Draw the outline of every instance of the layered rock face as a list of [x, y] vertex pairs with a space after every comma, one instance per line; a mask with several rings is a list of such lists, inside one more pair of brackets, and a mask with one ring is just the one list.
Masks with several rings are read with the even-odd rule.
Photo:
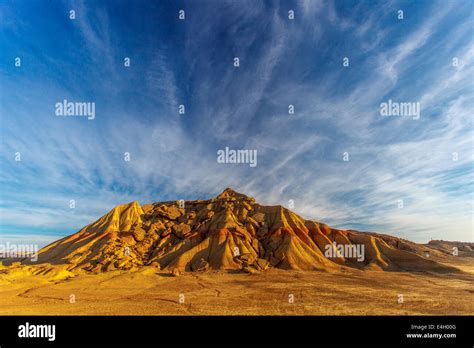
[[262, 206], [252, 198], [228, 188], [215, 198], [207, 200], [162, 202], [141, 206], [136, 202], [118, 206], [96, 221], [74, 234], [52, 243], [39, 252], [38, 263], [70, 264], [69, 270], [78, 269], [97, 272], [121, 269], [125, 270], [150, 265], [176, 274], [184, 271], [239, 270], [250, 273], [265, 270], [271, 267], [300, 270], [326, 270], [347, 267], [396, 271], [414, 271], [418, 270], [449, 271], [449, 268], [424, 256], [426, 247], [390, 236], [353, 231], [339, 230], [322, 223], [306, 220], [282, 206]]

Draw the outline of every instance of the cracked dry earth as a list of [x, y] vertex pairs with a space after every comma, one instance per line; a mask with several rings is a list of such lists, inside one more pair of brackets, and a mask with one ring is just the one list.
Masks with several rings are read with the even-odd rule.
[[[71, 278], [61, 279], [61, 270], [43, 274], [32, 275], [25, 272], [11, 272], [0, 274], [0, 314], [5, 315], [472, 315], [474, 311], [473, 269], [466, 265], [464, 274], [434, 274], [347, 270], [334, 272], [316, 271], [292, 271], [273, 269], [257, 274], [227, 272], [187, 273], [177, 278], [148, 266], [134, 272], [116, 271], [97, 274], [78, 274]], [[403, 294], [404, 302], [398, 304], [398, 294]], [[71, 295], [75, 297], [75, 303], [70, 303]]]

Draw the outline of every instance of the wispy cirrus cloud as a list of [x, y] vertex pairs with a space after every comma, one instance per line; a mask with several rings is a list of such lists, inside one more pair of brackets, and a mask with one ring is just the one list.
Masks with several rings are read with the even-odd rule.
[[[56, 33], [57, 46], [51, 49], [45, 42], [51, 38], [34, 19], [24, 29], [3, 24], [1, 34], [10, 60], [2, 64], [0, 103], [2, 131], [0, 193], [0, 233], [5, 236], [28, 234], [70, 234], [117, 205], [138, 199], [141, 203], [173, 199], [193, 199], [210, 197], [229, 185], [255, 197], [264, 204], [284, 204], [293, 199], [296, 213], [340, 227], [385, 232], [422, 242], [430, 238], [472, 240], [472, 166], [473, 52], [469, 26], [473, 16], [468, 3], [419, 2], [416, 7], [397, 2], [347, 4], [329, 1], [275, 2], [183, 2], [187, 20], [177, 20], [178, 4], [152, 4], [144, 2], [132, 9], [124, 3], [74, 3], [78, 17], [76, 23], [57, 16], [67, 13], [69, 2], [58, 10], [49, 6], [45, 15], [53, 26], [64, 26], [64, 33]], [[54, 117], [54, 103], [63, 99], [96, 101], [98, 117], [93, 121]], [[421, 102], [422, 118], [382, 118], [378, 106], [388, 99]], [[226, 146], [258, 150], [258, 166], [217, 164], [216, 151]], [[30, 16], [27, 10], [7, 2], [6, 8], [21, 22]], [[25, 65], [18, 71], [10, 62], [18, 51], [26, 52]], [[123, 56], [131, 56], [132, 66], [123, 68]], [[397, 9], [405, 10], [406, 21], [397, 20]], [[341, 58], [349, 56], [351, 65], [344, 69]], [[288, 9], [295, 9], [295, 21], [288, 20]], [[22, 163], [14, 162], [14, 153], [22, 152]], [[183, 103], [187, 113], [181, 116], [176, 108]], [[233, 57], [240, 57], [240, 68], [233, 67]], [[295, 106], [295, 114], [288, 114], [288, 105]], [[20, 39], [34, 35], [35, 43]], [[69, 208], [70, 199], [77, 201], [74, 210]], [[453, 67], [452, 57], [457, 57], [460, 65]], [[130, 162], [124, 161], [124, 152], [130, 153]], [[350, 154], [347, 162], [342, 159], [343, 152]]]

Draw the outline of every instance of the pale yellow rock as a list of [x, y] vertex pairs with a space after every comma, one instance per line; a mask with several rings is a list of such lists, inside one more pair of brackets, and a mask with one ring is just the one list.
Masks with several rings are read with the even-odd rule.
[[[96, 272], [137, 269], [150, 264], [177, 275], [186, 271], [219, 270], [240, 270], [245, 268], [245, 272], [254, 272], [272, 267], [300, 270], [329, 270], [338, 269], [342, 266], [359, 269], [377, 269], [389, 271], [406, 270], [424, 270], [444, 272], [457, 271], [452, 267], [423, 257], [423, 252], [427, 247], [386, 235], [339, 230], [322, 223], [306, 220], [295, 213], [279, 205], [263, 206], [255, 203], [255, 199], [227, 188], [214, 199], [183, 202], [185, 208], [180, 208], [177, 201], [140, 205], [136, 202], [117, 206], [96, 221], [86, 226], [76, 233], [61, 239], [40, 250], [36, 264], [43, 265], [66, 265], [71, 272], [87, 271]], [[335, 252], [336, 244], [351, 248], [357, 246], [364, 246], [363, 262], [353, 255], [341, 255]], [[434, 244], [433, 257], [442, 257], [445, 244]], [[69, 276], [69, 272], [58, 273], [59, 278]], [[328, 248], [333, 252], [332, 257], [325, 255]], [[22, 264], [33, 264], [26, 259]]]

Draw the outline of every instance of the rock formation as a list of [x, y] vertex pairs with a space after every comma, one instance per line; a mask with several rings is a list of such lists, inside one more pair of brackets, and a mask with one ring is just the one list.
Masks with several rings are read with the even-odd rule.
[[[162, 202], [140, 206], [138, 201], [118, 206], [102, 217], [74, 234], [57, 241], [39, 251], [38, 263], [69, 264], [68, 270], [80, 269], [97, 272], [120, 269], [124, 270], [150, 266], [178, 274], [188, 271], [201, 272], [209, 270], [239, 270], [252, 274], [272, 267], [296, 270], [328, 270], [346, 267], [392, 271], [451, 271], [456, 270], [429, 259], [424, 253], [428, 247], [387, 235], [335, 229], [323, 223], [306, 220], [282, 206], [264, 206], [256, 203], [255, 199], [227, 188], [218, 197], [211, 199], [181, 202], [177, 201]], [[363, 249], [363, 255], [346, 254], [348, 250], [354, 251]]]

